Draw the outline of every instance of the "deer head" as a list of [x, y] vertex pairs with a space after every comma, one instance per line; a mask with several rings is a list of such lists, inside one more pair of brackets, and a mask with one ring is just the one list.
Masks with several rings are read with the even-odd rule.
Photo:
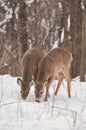
[[30, 90], [30, 82], [24, 83], [26, 82], [23, 82], [19, 77], [17, 80], [17, 83], [20, 87], [20, 93], [23, 100], [25, 100], [27, 97]]
[[45, 89], [47, 85], [47, 81], [43, 82], [45, 83], [37, 82], [35, 82], [35, 91], [34, 89], [35, 96], [35, 100], [36, 102], [40, 102], [41, 98], [42, 99], [44, 92]]

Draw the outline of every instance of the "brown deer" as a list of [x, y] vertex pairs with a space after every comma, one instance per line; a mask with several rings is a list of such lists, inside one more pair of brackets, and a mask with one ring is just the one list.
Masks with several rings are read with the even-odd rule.
[[71, 97], [70, 90], [70, 80], [69, 69], [71, 64], [72, 58], [71, 52], [70, 54], [65, 48], [61, 47], [60, 47], [58, 48], [53, 49], [46, 54], [41, 60], [38, 67], [38, 72], [37, 81], [35, 83], [35, 101], [40, 102], [40, 100], [42, 96], [44, 91], [44, 87], [46, 86], [46, 90], [45, 101], [47, 101], [47, 99], [50, 95], [49, 93], [49, 89], [51, 84], [55, 78], [57, 73], [58, 73], [58, 84], [54, 93], [54, 95], [57, 95], [59, 89], [61, 84], [64, 77], [64, 75], [67, 80], [68, 91], [68, 95], [69, 99]]
[[25, 100], [27, 97], [29, 93], [30, 89], [30, 84], [32, 80], [32, 76], [34, 76], [35, 81], [37, 79], [38, 69], [38, 64], [41, 59], [44, 55], [44, 53], [41, 49], [37, 48], [33, 48], [28, 50], [27, 50], [22, 58], [21, 63], [21, 73], [22, 79], [18, 78], [17, 81], [18, 85], [20, 85], [20, 91], [22, 99]]

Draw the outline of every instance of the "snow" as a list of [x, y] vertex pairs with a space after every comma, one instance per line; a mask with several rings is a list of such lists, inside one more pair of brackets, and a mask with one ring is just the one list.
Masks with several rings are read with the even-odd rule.
[[[12, 8], [8, 8], [8, 6], [6, 5], [4, 6], [5, 2], [4, 4], [2, 0], [1, 2], [1, 6], [3, 6], [5, 7], [3, 7], [6, 12], [5, 15], [4, 19], [0, 21], [0, 26], [4, 25], [7, 26], [5, 25], [9, 20], [10, 22], [10, 20], [12, 17], [12, 12], [13, 14]], [[6, 31], [5, 32], [5, 27], [1, 28], [0, 27], [0, 32], [5, 33]]]
[[62, 9], [62, 3], [60, 2], [58, 2], [59, 8]]
[[70, 31], [71, 24], [70, 23], [70, 15], [68, 15], [67, 24], [67, 31]]
[[35, 0], [25, 0], [26, 4], [28, 4], [29, 8], [31, 5], [34, 1]]
[[57, 48], [59, 45], [59, 39], [55, 41], [52, 48]]
[[55, 88], [56, 85], [58, 81], [56, 79], [53, 83], [50, 88], [51, 97], [49, 98], [47, 102], [41, 101], [43, 102], [37, 103], [34, 100], [34, 88], [35, 87], [31, 86], [31, 89], [26, 101], [21, 100], [21, 98], [19, 92], [19, 87], [16, 82], [17, 78], [18, 77], [12, 77], [9, 75], [3, 75], [5, 76], [0, 76], [0, 130], [45, 130], [86, 130], [86, 82], [83, 82], [85, 83], [79, 81], [79, 77], [76, 78], [71, 81], [71, 93], [72, 97], [70, 100], [67, 96], [67, 89], [66, 80], [64, 80], [57, 96], [53, 96], [53, 95]]
[[63, 43], [64, 37], [64, 28], [62, 29], [61, 38], [61, 43]]

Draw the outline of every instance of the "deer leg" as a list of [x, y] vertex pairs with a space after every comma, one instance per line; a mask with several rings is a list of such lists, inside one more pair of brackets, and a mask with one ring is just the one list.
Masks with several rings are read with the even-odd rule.
[[58, 78], [58, 84], [54, 93], [54, 95], [57, 95], [58, 92], [61, 84], [63, 80], [64, 76], [62, 73], [59, 73]]
[[50, 97], [49, 91], [49, 87], [47, 87], [46, 90], [45, 101], [47, 101], [47, 98]]
[[67, 85], [68, 97], [71, 98], [70, 89], [70, 78], [69, 71], [67, 70], [63, 73], [65, 73], [65, 76], [67, 80]]
[[70, 89], [70, 77], [68, 75], [67, 79], [67, 83], [68, 89], [68, 97], [71, 98]]
[[48, 89], [48, 96], [50, 99], [50, 93]]
[[47, 98], [50, 97], [49, 90], [51, 83], [52, 85], [53, 79], [51, 78], [48, 82], [46, 88], [46, 90], [45, 101], [47, 101]]

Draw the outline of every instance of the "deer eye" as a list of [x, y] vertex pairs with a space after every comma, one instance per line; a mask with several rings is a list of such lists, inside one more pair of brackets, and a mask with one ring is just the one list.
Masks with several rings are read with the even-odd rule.
[[38, 92], [34, 91], [35, 94]]
[[25, 94], [28, 94], [28, 91], [26, 91]]
[[24, 92], [20, 91], [21, 94]]
[[41, 91], [40, 94], [42, 95], [44, 92], [45, 91]]

